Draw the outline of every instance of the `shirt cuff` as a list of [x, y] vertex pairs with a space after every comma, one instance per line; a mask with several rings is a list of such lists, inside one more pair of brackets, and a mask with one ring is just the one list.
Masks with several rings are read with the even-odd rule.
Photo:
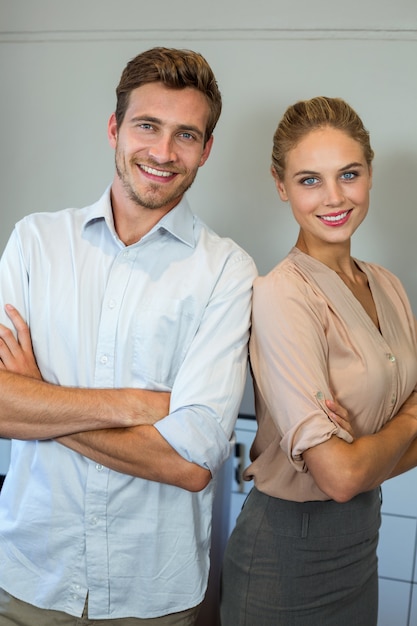
[[199, 465], [211, 471], [212, 476], [216, 472], [231, 453], [232, 445], [225, 433], [215, 418], [200, 409], [190, 407], [175, 411], [153, 425], [171, 446], [186, 460]]

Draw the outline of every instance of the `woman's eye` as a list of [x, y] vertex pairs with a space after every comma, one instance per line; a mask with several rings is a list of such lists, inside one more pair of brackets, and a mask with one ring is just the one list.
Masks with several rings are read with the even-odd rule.
[[358, 175], [354, 172], [346, 172], [342, 174], [342, 179], [347, 180], [352, 180]]
[[303, 179], [300, 181], [303, 185], [310, 186], [318, 182], [318, 179], [314, 177], [310, 177]]

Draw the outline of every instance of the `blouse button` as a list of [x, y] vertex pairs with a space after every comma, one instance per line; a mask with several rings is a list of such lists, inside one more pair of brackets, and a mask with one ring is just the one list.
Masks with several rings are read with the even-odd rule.
[[392, 354], [388, 354], [388, 358], [391, 362], [395, 362], [396, 360], [395, 356]]

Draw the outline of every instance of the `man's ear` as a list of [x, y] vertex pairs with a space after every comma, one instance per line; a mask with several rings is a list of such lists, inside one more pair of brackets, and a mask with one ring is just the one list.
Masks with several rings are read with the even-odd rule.
[[285, 202], [288, 201], [288, 197], [285, 186], [284, 181], [280, 178], [275, 169], [272, 165], [271, 167], [271, 172], [275, 182], [276, 187], [280, 196], [281, 200]]
[[116, 147], [118, 131], [115, 113], [112, 113], [112, 114], [109, 119], [108, 124], [107, 130], [108, 138], [110, 144], [112, 148]]

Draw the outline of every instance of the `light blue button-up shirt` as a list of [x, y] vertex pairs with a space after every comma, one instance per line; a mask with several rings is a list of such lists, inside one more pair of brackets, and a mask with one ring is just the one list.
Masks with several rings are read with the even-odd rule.
[[[29, 323], [38, 364], [45, 379], [56, 384], [84, 387], [133, 387], [172, 391], [170, 414], [155, 425], [162, 435], [183, 457], [210, 470], [213, 476], [230, 453], [230, 440], [242, 396], [246, 372], [251, 286], [257, 271], [251, 258], [231, 240], [219, 237], [191, 213], [185, 198], [136, 244], [126, 247], [115, 234], [108, 189], [101, 199], [89, 208], [30, 215], [17, 224], [0, 263], [0, 322], [10, 325], [2, 309], [6, 301], [15, 305]], [[115, 472], [52, 441], [13, 441], [10, 469], [0, 497], [0, 588], [31, 604], [80, 616], [88, 593], [90, 618], [154, 617], [190, 608], [203, 600], [208, 574], [213, 481], [199, 494]]]

